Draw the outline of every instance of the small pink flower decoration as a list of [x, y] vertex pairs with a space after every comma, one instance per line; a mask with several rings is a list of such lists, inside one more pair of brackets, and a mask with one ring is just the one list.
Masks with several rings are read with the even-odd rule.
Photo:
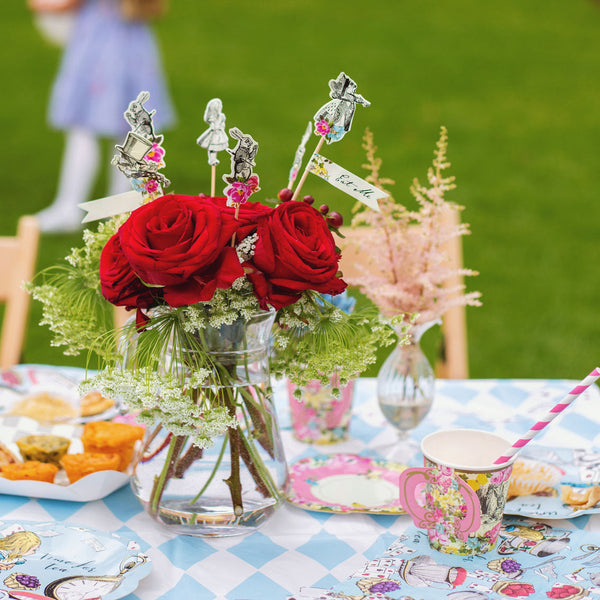
[[329, 124], [326, 120], [321, 120], [316, 123], [315, 128], [315, 133], [322, 136], [325, 136], [330, 133], [331, 129], [330, 125]]
[[165, 153], [165, 150], [156, 142], [152, 144], [152, 148], [148, 151], [144, 157], [148, 161], [157, 163], [161, 163]]
[[152, 194], [158, 191], [159, 187], [157, 181], [153, 180], [148, 180], [148, 181], [144, 183], [144, 189], [150, 194]]
[[229, 200], [228, 204], [235, 205], [243, 204], [248, 200], [251, 195], [260, 189], [259, 184], [259, 179], [257, 175], [253, 175], [245, 182], [233, 182], [225, 189], [225, 193]]

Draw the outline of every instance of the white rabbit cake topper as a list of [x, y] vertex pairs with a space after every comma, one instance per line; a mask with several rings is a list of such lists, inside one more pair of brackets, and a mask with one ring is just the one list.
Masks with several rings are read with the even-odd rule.
[[258, 143], [249, 135], [244, 133], [235, 126], [228, 131], [230, 136], [238, 141], [234, 149], [226, 149], [231, 155], [231, 173], [223, 176], [223, 180], [228, 183], [239, 182], [246, 182], [252, 175], [252, 167], [255, 166], [254, 159], [258, 151]]

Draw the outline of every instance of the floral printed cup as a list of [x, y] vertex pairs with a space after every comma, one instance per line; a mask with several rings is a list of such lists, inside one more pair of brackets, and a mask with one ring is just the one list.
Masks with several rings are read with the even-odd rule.
[[489, 552], [496, 543], [500, 529], [514, 457], [504, 463], [496, 465], [494, 461], [506, 451], [510, 444], [500, 436], [487, 432], [468, 429], [453, 429], [433, 433], [422, 439], [421, 448], [425, 461], [425, 467], [406, 469], [400, 476], [400, 501], [405, 510], [411, 515], [416, 526], [427, 529], [430, 547], [445, 553], [468, 555]]
[[337, 443], [348, 438], [354, 390], [354, 381], [350, 381], [346, 386], [340, 388], [340, 396], [336, 398], [332, 393], [332, 388], [337, 387], [337, 377], [333, 375], [329, 384], [324, 385], [318, 381], [312, 381], [302, 389], [300, 400], [293, 396], [296, 388], [292, 383], [288, 384], [289, 399], [293, 432], [295, 437], [302, 442], [321, 444]]

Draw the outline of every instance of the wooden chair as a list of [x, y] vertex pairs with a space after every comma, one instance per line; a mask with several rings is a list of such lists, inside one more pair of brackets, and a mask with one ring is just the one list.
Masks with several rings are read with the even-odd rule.
[[[468, 379], [468, 356], [465, 306], [458, 306], [450, 309], [444, 314], [441, 327], [441, 339], [439, 354], [436, 358], [434, 368], [437, 377], [451, 379]], [[337, 238], [338, 244], [342, 250], [342, 258], [340, 262], [340, 269], [348, 277], [362, 273], [359, 265], [367, 266], [365, 262], [366, 258], [364, 251], [360, 251], [352, 241], [360, 242], [361, 228], [342, 227], [341, 231], [347, 238], [343, 240]], [[462, 247], [462, 238], [458, 236], [449, 240], [446, 249], [451, 265], [454, 269], [461, 269], [463, 264]], [[459, 225], [459, 214], [457, 210], [449, 210], [445, 216], [449, 225]], [[450, 287], [462, 284], [463, 276], [457, 275], [445, 282], [446, 286]], [[376, 260], [371, 260], [368, 265], [369, 270], [377, 269]]]
[[17, 233], [15, 237], [0, 237], [0, 302], [5, 303], [4, 315], [0, 339], [0, 368], [6, 369], [20, 362], [25, 337], [30, 301], [30, 294], [23, 289], [23, 283], [32, 279], [34, 272], [37, 256], [39, 237], [39, 228], [36, 218], [32, 216], [22, 216], [18, 222]]

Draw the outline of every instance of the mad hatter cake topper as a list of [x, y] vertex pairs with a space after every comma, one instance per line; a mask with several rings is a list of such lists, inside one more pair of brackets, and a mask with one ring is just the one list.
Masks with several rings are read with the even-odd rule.
[[122, 145], [115, 145], [117, 152], [111, 161], [131, 182], [133, 187], [132, 191], [87, 202], [78, 205], [87, 212], [82, 222], [84, 223], [131, 211], [139, 206], [147, 199], [153, 199], [163, 194], [163, 187], [169, 187], [170, 181], [158, 170], [165, 167], [164, 157], [166, 152], [162, 146], [163, 136], [155, 134], [153, 122], [154, 110], [148, 111], [143, 104], [151, 98], [149, 92], [143, 90], [129, 105], [124, 114], [125, 119], [131, 127]]
[[207, 150], [208, 156], [208, 163], [211, 168], [211, 196], [215, 195], [216, 166], [219, 164], [217, 153], [228, 148], [228, 137], [225, 131], [226, 116], [222, 111], [222, 101], [218, 98], [213, 98], [207, 104], [204, 115], [204, 121], [210, 126], [197, 138], [196, 142], [199, 146]]
[[131, 129], [128, 133], [123, 146], [115, 145], [118, 152], [113, 158], [112, 163], [127, 177], [131, 179], [134, 190], [153, 198], [163, 194], [163, 187], [169, 187], [170, 181], [158, 170], [165, 166], [164, 157], [165, 151], [162, 147], [163, 136], [156, 136], [154, 131], [153, 118], [155, 111], [148, 112], [144, 106], [145, 102], [149, 100], [150, 96], [149, 92], [141, 91], [135, 101], [131, 102], [124, 114], [126, 121], [131, 125]]
[[321, 107], [314, 115], [315, 132], [320, 138], [294, 193], [292, 199], [296, 200], [309, 172], [319, 176], [332, 185], [375, 210], [379, 210], [378, 199], [386, 197], [390, 194], [379, 189], [330, 160], [319, 153], [324, 142], [331, 143], [341, 140], [346, 133], [350, 131], [357, 103], [366, 107], [370, 106], [370, 102], [357, 92], [357, 83], [341, 71], [338, 77], [329, 81], [330, 93], [331, 100]]

